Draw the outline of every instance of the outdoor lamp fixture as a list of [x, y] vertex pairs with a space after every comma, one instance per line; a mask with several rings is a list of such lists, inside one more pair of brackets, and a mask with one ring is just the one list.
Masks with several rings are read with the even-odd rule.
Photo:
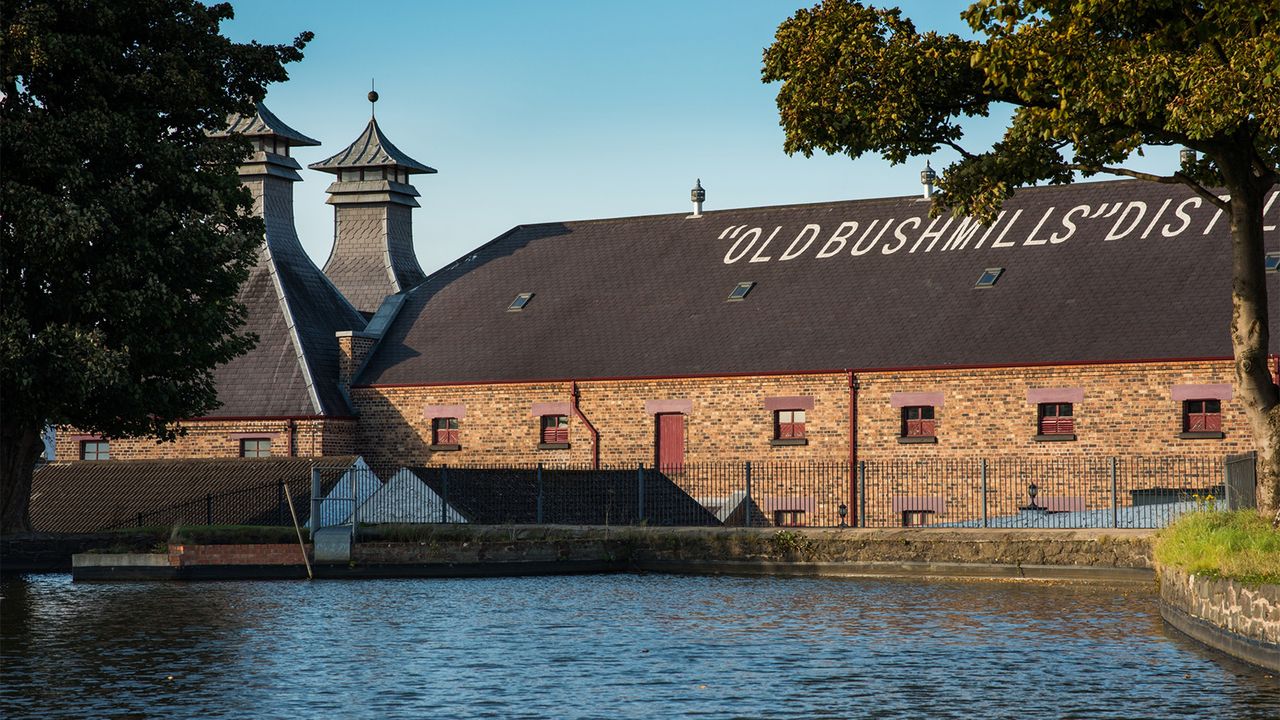
[[838, 513], [840, 517], [840, 527], [849, 527], [846, 520], [848, 513], [848, 506], [842, 502], [838, 507]]
[[1039, 511], [1047, 509], [1036, 504], [1035, 499], [1038, 493], [1038, 486], [1033, 482], [1028, 485], [1027, 492], [1031, 502], [1027, 505], [1019, 507], [1019, 510]]
[[1197, 151], [1185, 147], [1180, 150], [1179, 156], [1181, 165], [1184, 169], [1196, 163], [1198, 159]]

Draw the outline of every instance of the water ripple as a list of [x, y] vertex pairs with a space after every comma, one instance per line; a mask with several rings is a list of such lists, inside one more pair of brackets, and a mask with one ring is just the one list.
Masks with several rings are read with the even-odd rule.
[[64, 575], [6, 579], [0, 601], [0, 712], [4, 717], [411, 718], [426, 717], [631, 718], [913, 717], [1280, 718], [1280, 680], [1221, 657], [1165, 629], [1150, 592], [1097, 586], [780, 578], [671, 577], [634, 575], [496, 579], [279, 582], [72, 584]]

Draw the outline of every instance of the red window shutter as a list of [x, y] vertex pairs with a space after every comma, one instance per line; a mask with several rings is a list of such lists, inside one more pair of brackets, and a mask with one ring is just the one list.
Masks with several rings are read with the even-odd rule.
[[1221, 413], [1206, 413], [1204, 417], [1204, 430], [1216, 432], [1221, 431], [1222, 423]]
[[935, 420], [920, 420], [919, 435], [923, 437], [931, 437], [935, 435]]
[[1187, 430], [1191, 432], [1205, 431], [1206, 417], [1203, 413], [1192, 413], [1187, 415]]

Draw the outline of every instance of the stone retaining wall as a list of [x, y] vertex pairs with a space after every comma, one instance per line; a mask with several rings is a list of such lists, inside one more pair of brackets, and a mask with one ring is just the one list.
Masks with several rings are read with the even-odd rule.
[[1193, 575], [1166, 566], [1159, 571], [1163, 616], [1175, 627], [1205, 644], [1249, 662], [1280, 672], [1280, 585], [1249, 585], [1233, 580]]
[[[170, 565], [176, 567], [210, 565], [303, 565], [302, 551], [297, 544], [215, 544], [213, 545], [170, 545], [168, 555]], [[306, 552], [311, 552], [309, 544]]]

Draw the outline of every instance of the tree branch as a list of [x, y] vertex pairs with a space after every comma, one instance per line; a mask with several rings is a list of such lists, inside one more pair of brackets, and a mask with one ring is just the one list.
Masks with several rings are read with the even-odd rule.
[[1212, 205], [1222, 210], [1230, 212], [1230, 205], [1202, 185], [1180, 171], [1171, 176], [1158, 175], [1122, 168], [1077, 164], [1067, 164], [1068, 168], [1075, 171], [1098, 173], [1098, 172], [1165, 184], [1181, 184], [1187, 186], [1194, 192]]
[[951, 148], [961, 155], [964, 159], [972, 159], [976, 157], [975, 155], [969, 152], [955, 142], [948, 140], [941, 140], [940, 143]]

